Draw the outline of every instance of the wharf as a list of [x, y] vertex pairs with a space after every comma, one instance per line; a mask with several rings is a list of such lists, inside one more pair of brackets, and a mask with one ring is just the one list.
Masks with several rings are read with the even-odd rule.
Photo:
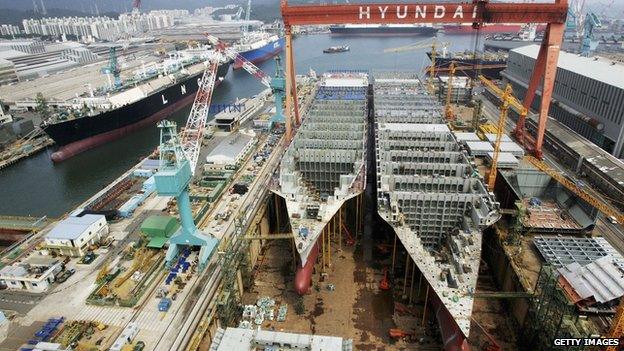
[[[133, 321], [138, 326], [139, 332], [136, 339], [145, 342], [147, 350], [161, 350], [180, 349], [190, 342], [196, 327], [206, 316], [206, 308], [215, 302], [215, 293], [219, 290], [223, 277], [222, 254], [214, 255], [206, 269], [188, 280], [167, 313], [158, 312], [157, 287], [164, 284], [165, 272], [160, 268], [148, 285], [134, 308], [88, 305], [86, 300], [92, 290], [100, 269], [110, 262], [117, 262], [126, 248], [139, 242], [138, 228], [149, 215], [160, 215], [167, 210], [170, 198], [151, 195], [147, 198], [131, 217], [111, 222], [109, 235], [115, 239], [110, 248], [97, 250], [98, 257], [89, 265], [80, 265], [73, 259], [66, 265], [67, 269], [75, 269], [76, 273], [60, 286], [56, 285], [47, 294], [38, 296], [36, 304], [30, 301], [18, 306], [5, 303], [0, 297], [0, 308], [18, 311], [21, 316], [18, 328], [59, 315], [58, 306], [64, 306], [62, 314], [66, 320], [82, 320], [99, 322], [108, 326], [118, 334]], [[196, 219], [199, 228], [205, 230], [217, 220], [217, 216], [225, 206], [230, 208], [234, 214], [221, 223], [221, 245], [218, 252], [232, 249], [231, 244], [242, 241], [241, 224], [248, 227], [268, 191], [267, 184], [280, 161], [284, 148], [280, 135], [266, 160], [259, 167], [251, 165], [255, 151], [264, 148], [269, 138], [264, 133], [259, 135], [258, 143], [242, 162], [219, 197], [213, 200], [206, 212]], [[143, 160], [106, 187], [81, 204], [74, 212], [78, 212], [97, 199], [129, 176], [143, 164]], [[16, 251], [22, 253], [32, 251], [43, 239], [52, 226], [48, 226], [34, 235]], [[231, 193], [229, 189], [243, 178], [252, 179], [247, 192], [242, 196]], [[223, 137], [215, 133], [212, 139], [204, 144], [203, 155], [215, 148]], [[253, 123], [252, 117], [240, 128], [250, 128]], [[19, 338], [27, 341], [28, 334]], [[264, 112], [264, 107], [257, 112]], [[201, 339], [201, 332], [197, 338]]]
[[[38, 153], [49, 146], [53, 145], [54, 141], [50, 137], [44, 136], [46, 137], [34, 139], [25, 143], [25, 144], [9, 146], [6, 151], [0, 153], [0, 170], [12, 165], [25, 158], [29, 157]], [[19, 147], [19, 151], [14, 149]]]

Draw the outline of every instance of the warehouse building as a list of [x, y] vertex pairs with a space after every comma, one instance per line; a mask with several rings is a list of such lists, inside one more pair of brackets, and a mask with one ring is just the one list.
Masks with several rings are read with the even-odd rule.
[[75, 216], [71, 216], [59, 222], [45, 237], [45, 245], [49, 250], [57, 252], [58, 254], [76, 257], [83, 256], [87, 251], [89, 246], [98, 242], [108, 233], [109, 229], [104, 215], [88, 214], [79, 217]]
[[[624, 149], [624, 125], [622, 120], [624, 115], [624, 65], [600, 57], [583, 57], [562, 51], [559, 58], [554, 90], [549, 115], [561, 122], [574, 131], [606, 150], [616, 157], [622, 158]], [[503, 77], [512, 84], [516, 96], [522, 99], [526, 93], [531, 74], [539, 49], [538, 45], [529, 45], [510, 50], [507, 67], [502, 73]], [[540, 103], [540, 93], [539, 88], [532, 107], [537, 109]]]
[[225, 351], [236, 350], [241, 351], [264, 350], [298, 350], [321, 351], [327, 350], [338, 351], [350, 351], [354, 350], [352, 340], [338, 337], [289, 333], [264, 330], [256, 330], [230, 327], [226, 329], [218, 329], [210, 347], [209, 351]]
[[62, 270], [62, 263], [59, 259], [43, 256], [31, 256], [22, 262], [12, 265], [3, 267], [0, 271], [0, 280], [7, 289], [14, 290], [25, 290], [33, 292], [44, 292], [48, 290], [50, 285], [55, 279], [55, 275]]
[[11, 61], [1, 58], [0, 59], [0, 85], [2, 85], [17, 82], [18, 78], [15, 66]]
[[246, 155], [252, 150], [256, 141], [255, 136], [239, 132], [237, 133], [232, 133], [222, 140], [217, 147], [210, 152], [206, 158], [205, 170], [217, 170], [236, 169], [240, 163], [244, 160]]

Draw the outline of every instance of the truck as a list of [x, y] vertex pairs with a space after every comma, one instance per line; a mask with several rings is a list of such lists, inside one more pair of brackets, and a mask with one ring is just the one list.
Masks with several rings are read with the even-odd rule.
[[167, 312], [169, 309], [171, 305], [171, 299], [167, 298], [162, 298], [159, 303], [158, 306], [158, 310], [161, 312]]

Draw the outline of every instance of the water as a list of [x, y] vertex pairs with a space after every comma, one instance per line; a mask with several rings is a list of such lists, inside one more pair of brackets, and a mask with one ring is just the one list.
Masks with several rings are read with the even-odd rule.
[[[56, 165], [49, 159], [53, 150], [49, 149], [0, 172], [0, 215], [25, 215], [58, 217], [71, 210], [110, 183], [150, 153], [159, 143], [159, 135], [156, 126], [144, 129], [113, 142], [85, 152]], [[333, 69], [376, 69], [421, 70], [430, 63], [424, 49], [418, 51], [398, 53], [383, 53], [384, 49], [402, 46], [426, 40], [426, 37], [338, 37], [327, 35], [298, 36], [294, 41], [296, 72], [303, 74], [308, 72], [310, 67], [319, 73]], [[214, 93], [213, 103], [231, 103], [238, 97], [247, 97], [259, 92], [265, 88], [253, 77], [243, 70], [229, 72], [227, 77]], [[451, 43], [452, 50], [471, 50], [474, 46], [475, 38], [471, 35], [457, 35], [439, 39]], [[329, 46], [349, 45], [351, 51], [337, 54], [323, 54], [322, 50]], [[190, 105], [169, 117], [177, 122], [179, 126], [184, 125]], [[262, 70], [270, 74], [274, 72], [275, 63], [272, 59], [259, 65]]]

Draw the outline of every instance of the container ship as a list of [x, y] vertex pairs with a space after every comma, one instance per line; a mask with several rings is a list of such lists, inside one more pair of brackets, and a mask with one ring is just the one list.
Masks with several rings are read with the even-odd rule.
[[[204, 70], [204, 62], [210, 53], [206, 50], [190, 50], [174, 54], [161, 63], [145, 66], [134, 72], [134, 77], [125, 81], [119, 86], [99, 89], [95, 94], [79, 99], [80, 108], [57, 112], [42, 124], [42, 130], [55, 141], [60, 148], [50, 156], [54, 162], [60, 162], [80, 153], [122, 137], [141, 128], [151, 125], [192, 102]], [[224, 60], [218, 67], [216, 84], [220, 83], [226, 76], [229, 70], [230, 62]]]
[[329, 27], [331, 34], [338, 35], [364, 35], [368, 36], [373, 35], [422, 35], [427, 36], [436, 34], [438, 30], [437, 28], [431, 25], [421, 24], [379, 24], [381, 25], [373, 24], [347, 24], [343, 25], [337, 25]]
[[333, 72], [325, 74], [321, 77], [319, 85], [301, 126], [282, 159], [279, 170], [279, 180], [275, 182], [271, 190], [285, 201], [296, 249], [298, 254], [298, 264], [295, 276], [295, 291], [301, 295], [306, 294], [310, 289], [313, 270], [322, 245], [319, 240], [331, 219], [340, 212], [346, 202], [362, 193], [366, 183], [367, 107], [368, 73], [351, 71], [349, 72]]
[[409, 258], [422, 274], [427, 287], [426, 301], [433, 311], [439, 325], [445, 351], [468, 350], [467, 339], [470, 333], [473, 298], [476, 287], [481, 256], [482, 230], [494, 224], [500, 217], [500, 206], [486, 187], [474, 164], [460, 146], [445, 120], [442, 107], [436, 98], [428, 94], [415, 72], [375, 72], [373, 86], [376, 149], [377, 189], [377, 211], [382, 220], [388, 224], [407, 252]]
[[[520, 24], [508, 24], [502, 23], [500, 24], [485, 24], [479, 29], [480, 33], [517, 33], [524, 29], [524, 25]], [[471, 24], [446, 24], [448, 25], [443, 25], [442, 30], [447, 34], [472, 34], [475, 30]], [[540, 24], [535, 27], [539, 31], [545, 30], [546, 26], [542, 24]]]
[[[464, 70], [460, 69], [456, 71], [456, 75], [475, 77], [476, 73], [481, 74], [490, 79], [501, 79], [501, 73], [506, 67], [507, 63], [508, 53], [503, 51], [486, 51], [474, 53], [470, 51], [458, 52], [450, 52], [445, 48], [440, 52], [436, 53], [435, 61], [436, 69], [441, 68], [449, 68], [450, 64], [454, 62], [456, 67], [471, 67], [480, 66], [479, 70], [468, 69]], [[432, 59], [432, 52], [427, 52], [428, 57]]]
[[[251, 32], [245, 32], [241, 40], [233, 48], [240, 53], [240, 55], [249, 61], [255, 64], [263, 62], [273, 57], [282, 51], [285, 45], [284, 38], [277, 35], [259, 31], [255, 31]], [[233, 67], [234, 69], [238, 69], [242, 68], [243, 61], [239, 60], [235, 60]]]

